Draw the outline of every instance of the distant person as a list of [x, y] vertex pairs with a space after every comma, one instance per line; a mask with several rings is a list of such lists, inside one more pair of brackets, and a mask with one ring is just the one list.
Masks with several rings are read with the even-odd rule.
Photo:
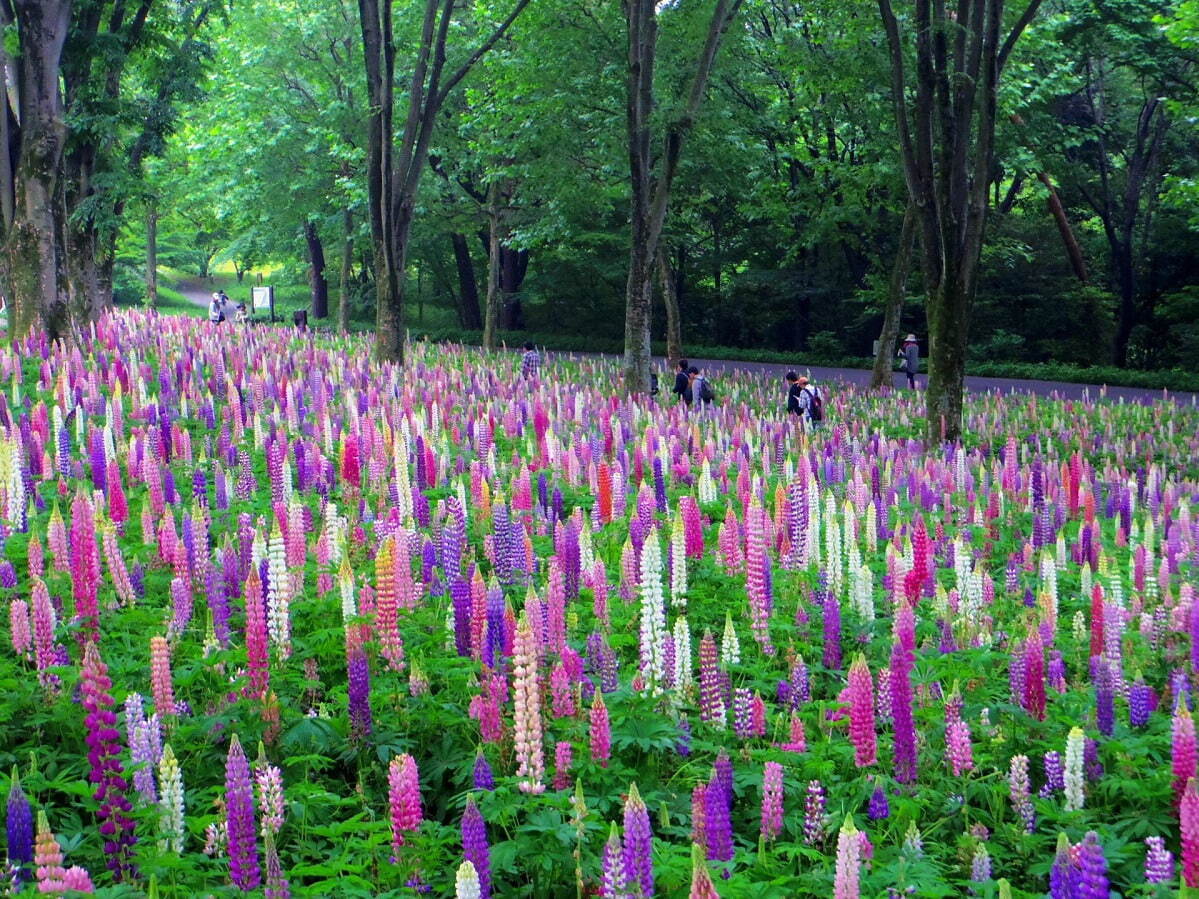
[[248, 311], [245, 302], [242, 302], [237, 305], [235, 316], [235, 324], [244, 324], [248, 323], [249, 319]]
[[791, 370], [786, 373], [785, 380], [788, 385], [786, 401], [787, 413], [795, 415], [801, 415], [803, 411], [800, 401], [801, 388], [799, 375], [795, 371]]
[[690, 406], [693, 398], [690, 383], [688, 360], [682, 358], [678, 363], [678, 370], [676, 374], [675, 381], [672, 391], [685, 405]]
[[695, 365], [689, 367], [688, 372], [690, 390], [694, 403], [702, 409], [707, 409], [715, 399], [715, 394], [710, 384]]
[[[793, 386], [788, 395], [788, 410], [792, 411], [792, 390], [794, 390], [795, 414], [798, 414], [806, 430], [812, 430], [819, 427], [823, 420], [823, 398], [818, 387], [810, 382], [808, 378], [800, 376], [794, 378]], [[795, 376], [795, 372], [788, 372], [789, 382]]]
[[919, 345], [915, 334], [909, 333], [904, 340], [898, 355], [903, 361], [900, 369], [907, 375], [909, 389], [916, 389], [915, 377], [919, 368]]
[[650, 395], [654, 396], [658, 395], [660, 391], [658, 374], [655, 372], [650, 372]]
[[208, 311], [209, 323], [218, 324], [224, 321], [224, 308], [219, 292], [214, 292], [211, 298]]
[[293, 324], [300, 332], [306, 332], [308, 327], [308, 310], [304, 309], [298, 309], [293, 312]]
[[541, 363], [541, 357], [532, 341], [529, 341], [524, 344], [524, 352], [521, 362], [521, 377], [530, 380], [538, 379]]

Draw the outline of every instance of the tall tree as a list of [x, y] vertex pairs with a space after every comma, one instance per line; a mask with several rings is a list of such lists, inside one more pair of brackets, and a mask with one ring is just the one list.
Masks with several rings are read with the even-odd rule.
[[666, 216], [672, 183], [677, 173], [684, 141], [695, 123], [724, 34], [741, 4], [741, 0], [716, 0], [704, 45], [696, 64], [687, 98], [680, 112], [667, 123], [661, 166], [656, 172], [651, 148], [652, 114], [655, 103], [654, 74], [657, 51], [658, 21], [656, 0], [625, 0], [628, 36], [627, 127], [631, 183], [631, 242], [625, 303], [624, 384], [626, 392], [647, 392], [650, 388], [650, 319], [658, 246]]
[[447, 42], [454, 11], [454, 0], [426, 0], [418, 47], [409, 87], [403, 132], [397, 147], [394, 132], [396, 54], [391, 0], [358, 0], [370, 107], [367, 179], [377, 301], [376, 352], [380, 359], [404, 362], [404, 282], [407, 253], [420, 178], [426, 164], [437, 116], [449, 94], [508, 30], [530, 0], [517, 0], [509, 15], [446, 77]]
[[13, 89], [5, 90], [5, 108], [0, 118], [0, 204], [3, 217], [2, 287], [9, 300], [10, 336], [15, 339], [42, 325], [52, 340], [69, 336], [70, 322], [62, 232], [63, 226], [61, 165], [66, 136], [59, 76], [61, 57], [70, 24], [72, 0], [0, 0], [0, 23], [6, 35], [16, 34], [15, 54], [6, 40], [0, 48], [0, 66]]
[[954, 10], [941, 0], [914, 0], [916, 70], [913, 101], [908, 100], [909, 87], [905, 71], [905, 41], [890, 0], [878, 0], [891, 57], [891, 87], [905, 177], [910, 197], [917, 210], [929, 332], [929, 376], [927, 390], [927, 439], [931, 442], [961, 438], [964, 380], [971, 310], [977, 287], [980, 254], [984, 236], [993, 170], [998, 86], [1001, 73], [1018, 39], [1035, 16], [1042, 0], [1029, 0], [1004, 38], [1004, 0], [959, 0]]

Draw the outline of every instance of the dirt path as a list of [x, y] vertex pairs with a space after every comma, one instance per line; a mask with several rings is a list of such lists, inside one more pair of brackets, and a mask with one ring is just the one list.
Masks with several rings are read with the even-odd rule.
[[207, 309], [213, 290], [201, 279], [181, 279], [176, 286], [177, 291], [187, 300], [201, 307]]

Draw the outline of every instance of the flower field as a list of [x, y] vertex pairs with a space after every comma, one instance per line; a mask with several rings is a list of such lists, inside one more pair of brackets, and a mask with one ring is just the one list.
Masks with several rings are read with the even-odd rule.
[[83, 346], [60, 351], [37, 341], [0, 350], [0, 595], [7, 607], [0, 650], [0, 786], [6, 790], [7, 879], [18, 893], [88, 891], [107, 896], [723, 896], [1167, 896], [1199, 881], [1199, 751], [1192, 714], [1199, 662], [1199, 410], [1192, 404], [1071, 402], [1021, 395], [971, 397], [964, 447], [925, 450], [918, 395], [874, 395], [829, 385], [824, 430], [806, 439], [782, 414], [782, 387], [747, 374], [717, 377], [718, 403], [702, 416], [664, 401], [620, 399], [612, 362], [547, 361], [537, 382], [519, 377], [519, 357], [416, 344], [407, 369], [375, 365], [365, 341], [128, 314], [103, 319]]

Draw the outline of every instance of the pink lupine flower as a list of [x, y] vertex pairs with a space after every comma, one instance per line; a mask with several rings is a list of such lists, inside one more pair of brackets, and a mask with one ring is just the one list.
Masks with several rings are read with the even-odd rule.
[[175, 715], [176, 706], [173, 691], [173, 681], [171, 669], [171, 651], [167, 640], [161, 636], [153, 636], [150, 641], [150, 666], [152, 692], [156, 710], [163, 719]]
[[763, 837], [770, 842], [781, 834], [783, 822], [783, 766], [777, 762], [767, 761], [764, 767], [760, 830]]
[[855, 764], [858, 768], [874, 764], [877, 759], [877, 743], [874, 720], [874, 705], [873, 686], [870, 673], [863, 655], [859, 654], [849, 671], [849, 734], [855, 748]]
[[601, 767], [606, 767], [611, 754], [611, 740], [609, 715], [600, 690], [596, 690], [594, 695], [589, 718], [590, 746], [591, 760], [599, 763]]
[[388, 773], [390, 816], [392, 831], [392, 844], [395, 852], [405, 844], [405, 833], [418, 830], [423, 819], [418, 771], [415, 759], [410, 755], [405, 753], [392, 759]]

